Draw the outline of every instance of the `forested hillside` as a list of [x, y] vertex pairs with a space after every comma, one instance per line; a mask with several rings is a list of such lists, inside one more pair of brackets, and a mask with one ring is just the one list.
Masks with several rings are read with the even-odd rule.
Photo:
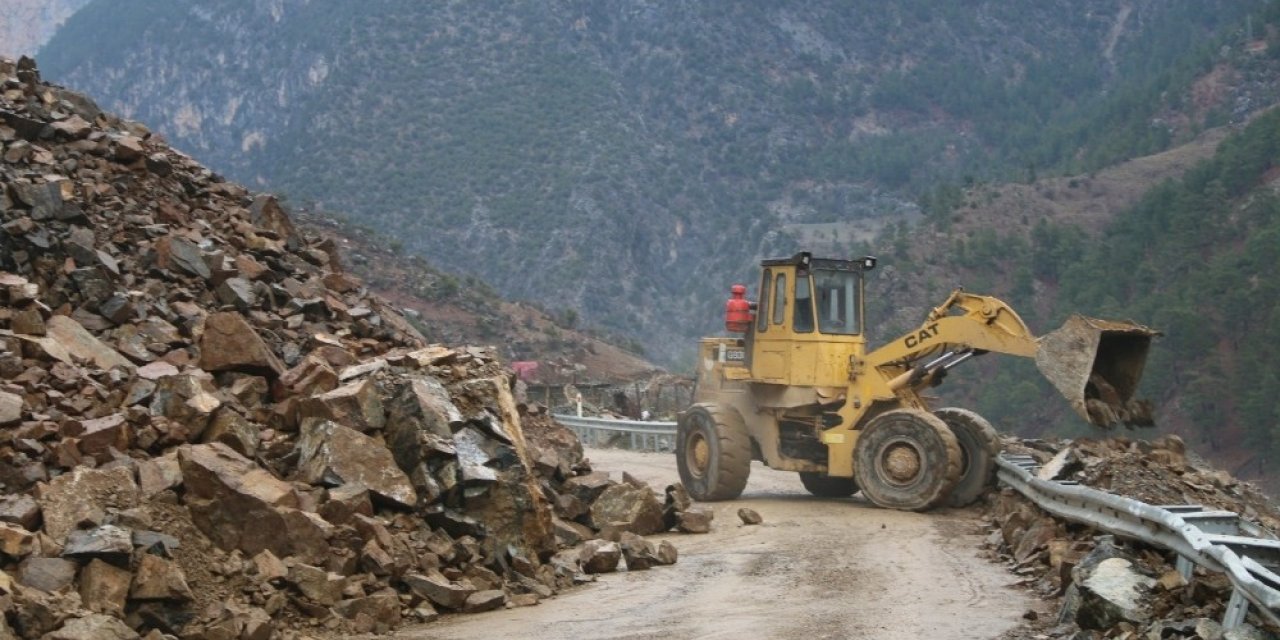
[[[1156, 402], [1160, 432], [1180, 433], [1198, 450], [1241, 477], [1262, 477], [1276, 488], [1272, 462], [1280, 455], [1280, 379], [1275, 364], [1280, 358], [1280, 281], [1273, 272], [1280, 263], [1280, 111], [1272, 110], [1224, 139], [1212, 156], [1188, 170], [1182, 178], [1164, 181], [1098, 229], [1082, 226], [1066, 218], [1042, 218], [1026, 227], [1015, 222], [1002, 228], [972, 225], [971, 217], [979, 218], [1009, 193], [978, 187], [964, 193], [948, 235], [952, 258], [930, 264], [925, 251], [904, 251], [890, 259], [900, 264], [901, 279], [935, 279], [943, 272], [979, 291], [991, 291], [1010, 301], [1037, 332], [1052, 330], [1072, 312], [1137, 320], [1164, 331], [1152, 349], [1141, 394]], [[950, 377], [942, 395], [959, 404], [975, 407], [1000, 427], [1026, 434], [1090, 434], [1028, 362], [990, 358]], [[1049, 198], [1064, 198], [1056, 189], [1091, 189], [1086, 176], [1038, 187]]]
[[46, 75], [102, 98], [111, 108], [144, 121], [202, 160], [240, 179], [289, 193], [294, 201], [348, 215], [401, 238], [406, 251], [423, 253], [446, 269], [481, 275], [505, 293], [580, 312], [583, 320], [640, 337], [652, 355], [673, 363], [688, 359], [695, 336], [714, 329], [723, 292], [731, 281], [751, 279], [752, 265], [761, 255], [787, 253], [820, 238], [845, 250], [894, 223], [947, 207], [948, 184], [1097, 168], [1188, 139], [1207, 125], [1239, 121], [1275, 98], [1269, 56], [1249, 49], [1273, 36], [1260, 15], [1264, 0], [1104, 0], [1036, 2], [667, 2], [605, 1], [316, 3], [299, 0], [97, 0], [80, 12], [41, 53]]

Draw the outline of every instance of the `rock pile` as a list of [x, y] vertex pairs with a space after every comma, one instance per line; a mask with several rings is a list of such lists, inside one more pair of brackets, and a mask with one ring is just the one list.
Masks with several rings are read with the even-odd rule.
[[676, 562], [676, 550], [667, 541], [656, 547], [641, 536], [678, 526], [691, 510], [674, 487], [665, 502], [644, 485], [591, 472], [572, 433], [554, 424], [543, 410], [516, 402], [510, 374], [489, 349], [431, 346], [396, 312], [344, 272], [333, 243], [304, 237], [272, 196], [251, 194], [169, 148], [141, 125], [103, 114], [88, 98], [41, 82], [33, 62], [0, 60], [0, 638], [207, 638], [248, 640], [389, 630], [404, 620], [433, 620], [439, 611], [477, 611], [529, 604], [623, 562], [630, 571]]
[[[1047, 600], [1060, 603], [1057, 615], [1035, 620], [1012, 637], [1070, 638], [1080, 640], [1097, 638], [1238, 640], [1277, 637], [1264, 628], [1265, 621], [1251, 618], [1252, 623], [1231, 631], [1219, 627], [1232, 589], [1225, 576], [1197, 568], [1189, 582], [1175, 569], [1175, 554], [1131, 541], [1118, 541], [1091, 528], [1055, 519], [1012, 490], [1004, 489], [993, 497], [990, 510], [991, 530], [987, 545], [1022, 578], [1021, 582]], [[1269, 531], [1280, 531], [1280, 514], [1260, 491], [1188, 455], [1184, 443], [1174, 435], [1148, 442], [1119, 438], [1058, 442], [1005, 440], [1006, 450], [1033, 456], [1040, 464], [1039, 477], [1048, 480], [1069, 480], [1155, 505], [1192, 504], [1232, 511]]]

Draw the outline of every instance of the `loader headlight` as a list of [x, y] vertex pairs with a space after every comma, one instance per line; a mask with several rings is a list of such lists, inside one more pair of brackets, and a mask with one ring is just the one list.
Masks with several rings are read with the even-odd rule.
[[878, 260], [874, 257], [870, 256], [864, 256], [861, 260], [862, 267], [864, 271], [869, 271], [874, 269]]

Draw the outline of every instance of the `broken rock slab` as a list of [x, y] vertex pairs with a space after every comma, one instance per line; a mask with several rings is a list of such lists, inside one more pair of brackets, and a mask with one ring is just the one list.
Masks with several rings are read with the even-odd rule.
[[11, 393], [0, 391], [0, 427], [16, 424], [22, 420], [22, 412], [24, 403], [22, 397]]
[[100, 524], [104, 521], [107, 509], [123, 510], [137, 506], [139, 499], [138, 490], [132, 471], [124, 466], [104, 469], [77, 467], [70, 472], [52, 479], [41, 495], [39, 500], [44, 522], [44, 532], [61, 545], [69, 533], [84, 523]]
[[56, 592], [71, 586], [74, 582], [77, 571], [77, 564], [72, 561], [60, 558], [29, 557], [19, 565], [17, 578], [20, 584], [47, 592]]
[[224, 405], [215, 412], [201, 439], [205, 442], [219, 442], [224, 444], [243, 455], [251, 458], [256, 455], [259, 443], [259, 429], [247, 419], [229, 406]]
[[36, 346], [49, 357], [67, 364], [75, 364], [76, 360], [89, 361], [99, 368], [110, 369], [118, 366], [131, 370], [135, 367], [130, 361], [114, 349], [96, 338], [74, 319], [66, 316], [53, 316], [46, 321], [46, 333], [42, 336], [17, 336], [22, 340]]
[[287, 580], [302, 594], [316, 603], [327, 606], [335, 605], [342, 597], [343, 590], [346, 585], [346, 579], [341, 575], [329, 572], [322, 568], [299, 563], [291, 566]]
[[464, 613], [476, 613], [494, 610], [503, 606], [506, 600], [506, 595], [501, 589], [492, 589], [476, 592], [469, 596], [465, 602], [462, 609]]
[[563, 492], [572, 496], [584, 504], [591, 504], [607, 489], [615, 484], [605, 472], [596, 471], [583, 475], [575, 476], [563, 482]]
[[7, 523], [0, 523], [0, 557], [6, 556], [11, 559], [21, 559], [31, 554], [34, 548], [35, 534], [19, 525]]
[[628, 571], [647, 570], [659, 563], [656, 549], [653, 544], [641, 536], [628, 532], [623, 532], [619, 543], [622, 553], [622, 557]]
[[304, 423], [309, 420], [329, 420], [362, 432], [382, 429], [385, 423], [385, 416], [376, 382], [371, 379], [358, 380], [322, 394], [305, 399], [299, 407], [299, 417]]
[[412, 592], [419, 597], [427, 600], [438, 606], [450, 609], [461, 609], [469, 597], [477, 591], [469, 582], [453, 582], [438, 571], [432, 570], [425, 573], [409, 573], [404, 575], [402, 579]]
[[173, 562], [152, 554], [142, 554], [134, 575], [129, 597], [134, 600], [159, 600], [185, 602], [193, 600], [194, 596], [180, 567]]
[[141, 636], [118, 618], [109, 615], [97, 614], [90, 614], [85, 616], [71, 619], [65, 622], [61, 628], [43, 635], [40, 640], [137, 640]]
[[34, 498], [25, 494], [0, 495], [0, 522], [11, 523], [32, 531], [36, 530], [39, 525], [41, 515], [39, 505]]
[[413, 508], [417, 502], [417, 495], [407, 476], [396, 464], [391, 452], [379, 442], [355, 430], [334, 422], [326, 420], [310, 423], [304, 427], [297, 448], [299, 453], [298, 474], [301, 481], [332, 487], [354, 485], [365, 487], [376, 496], [403, 508]]
[[165, 490], [175, 488], [182, 484], [182, 475], [179, 462], [175, 453], [170, 453], [163, 456], [139, 462], [137, 468], [139, 490], [142, 498], [148, 499]]
[[385, 590], [362, 597], [352, 598], [339, 601], [334, 607], [334, 611], [344, 618], [351, 620], [357, 620], [362, 618], [391, 627], [398, 626], [401, 620], [401, 604], [398, 594], [392, 589]]
[[126, 560], [133, 550], [131, 530], [125, 528], [109, 524], [87, 529], [78, 529], [68, 533], [61, 556], [73, 559], [84, 560], [95, 558], [118, 562]]
[[214, 394], [214, 387], [208, 379], [197, 375], [184, 374], [163, 377], [156, 383], [149, 409], [152, 415], [163, 416], [181, 425], [190, 439], [198, 439], [206, 429], [213, 414], [221, 405], [221, 401]]
[[622, 555], [620, 544], [610, 541], [597, 539], [589, 541], [583, 545], [579, 555], [583, 571], [589, 574], [609, 573], [616, 571], [617, 567]]
[[119, 616], [123, 616], [133, 575], [127, 569], [123, 569], [98, 559], [93, 559], [81, 570], [78, 583], [82, 602], [86, 608], [93, 612]]

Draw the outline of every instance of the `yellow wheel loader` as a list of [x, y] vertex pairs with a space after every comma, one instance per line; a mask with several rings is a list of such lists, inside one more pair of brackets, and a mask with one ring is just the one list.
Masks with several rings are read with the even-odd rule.
[[956, 290], [915, 329], [869, 353], [865, 336], [864, 277], [876, 264], [876, 259], [820, 259], [803, 252], [789, 258], [764, 260], [756, 303], [744, 300], [745, 287], [736, 284], [726, 308], [726, 329], [743, 336], [703, 338], [700, 343], [695, 403], [679, 415], [676, 453], [680, 477], [694, 499], [709, 501], [736, 498], [746, 486], [752, 459], [772, 468], [798, 472], [805, 488], [816, 496], [846, 497], [861, 489], [865, 497], [880, 507], [919, 511], [942, 505], [963, 506], [978, 498], [992, 480], [1000, 442], [993, 427], [975, 412], [956, 408], [931, 409], [921, 392], [942, 382], [948, 371], [970, 358], [991, 352], [1034, 358], [1038, 367], [1084, 419], [1100, 427], [1151, 425], [1151, 406], [1134, 398], [1154, 331], [1138, 324], [1073, 316], [1060, 329], [1037, 339], [1010, 306], [995, 298]]

